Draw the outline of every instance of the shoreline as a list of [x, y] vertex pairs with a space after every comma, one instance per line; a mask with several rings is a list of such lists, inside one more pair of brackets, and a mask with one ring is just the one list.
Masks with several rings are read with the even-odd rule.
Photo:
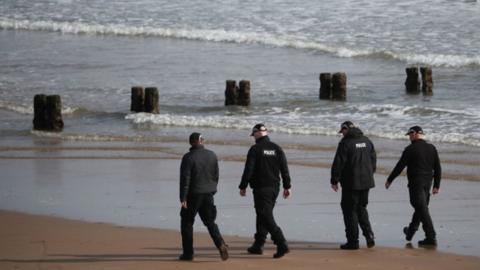
[[[0, 143], [0, 169], [2, 173], [0, 184], [0, 209], [98, 222], [103, 222], [135, 227], [178, 229], [178, 173], [181, 157], [188, 149], [188, 144], [177, 131], [173, 140], [170, 136], [167, 142], [148, 143], [130, 142], [102, 142], [68, 141], [36, 137], [10, 138]], [[275, 212], [277, 221], [285, 231], [287, 239], [302, 241], [312, 241], [341, 243], [344, 239], [344, 227], [339, 203], [340, 195], [332, 191], [329, 184], [329, 167], [338, 138], [310, 137], [296, 138], [273, 132], [272, 139], [285, 147], [293, 183], [293, 196], [288, 200], [279, 199]], [[460, 178], [455, 181], [443, 180], [440, 194], [432, 197], [431, 210], [439, 238], [439, 251], [467, 255], [476, 255], [480, 249], [480, 233], [477, 228], [480, 215], [475, 211], [480, 205], [480, 192], [477, 181], [464, 181]], [[218, 211], [218, 223], [224, 233], [230, 235], [251, 236], [254, 232], [254, 212], [250, 194], [245, 198], [238, 196], [238, 185], [243, 170], [245, 154], [252, 142], [248, 135], [240, 139], [223, 134], [223, 129], [212, 135], [207, 131], [201, 130], [207, 137], [207, 147], [218, 154], [221, 178], [215, 198]], [[403, 247], [405, 242], [401, 229], [411, 218], [412, 209], [409, 203], [405, 177], [401, 175], [388, 192], [383, 186], [387, 174], [379, 172], [375, 176], [377, 185], [370, 194], [369, 211], [378, 246]], [[444, 173], [470, 173], [475, 176], [480, 167], [445, 163]], [[404, 142], [391, 144], [380, 142], [377, 148], [381, 156], [401, 154], [397, 146]], [[379, 168], [392, 168], [397, 160], [380, 158]], [[294, 148], [294, 144], [305, 145], [305, 141], [322, 149]], [[460, 155], [464, 161], [479, 159], [467, 159], [473, 152], [462, 153]], [[423, 238], [423, 232], [418, 232], [413, 241], [415, 247], [417, 241]], [[198, 231], [206, 231], [198, 221]], [[458, 155], [453, 150], [449, 155]], [[238, 143], [229, 144], [230, 140]]]
[[181, 262], [176, 259], [181, 252], [181, 240], [179, 231], [172, 230], [126, 227], [96, 222], [92, 223], [47, 216], [26, 214], [0, 210], [0, 232], [2, 239], [0, 246], [0, 269], [109, 269], [223, 269], [227, 267], [231, 269], [318, 269], [318, 264], [333, 270], [350, 269], [450, 269], [458, 267], [465, 270], [480, 268], [480, 257], [458, 255], [425, 249], [375, 247], [371, 249], [363, 248], [356, 251], [341, 251], [336, 243], [323, 243], [290, 241], [291, 252], [281, 259], [271, 259], [276, 248], [269, 242], [266, 247], [265, 254], [261, 256], [247, 254], [246, 250], [252, 239], [233, 236], [224, 236], [229, 246], [230, 259], [222, 262], [208, 234], [196, 231], [194, 236], [195, 258], [193, 262]]

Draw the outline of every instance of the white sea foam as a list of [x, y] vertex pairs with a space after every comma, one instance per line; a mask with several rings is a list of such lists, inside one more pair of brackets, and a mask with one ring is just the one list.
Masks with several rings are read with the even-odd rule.
[[[34, 113], [34, 109], [32, 105], [28, 105], [9, 103], [11, 102], [0, 101], [0, 109], [11, 111], [18, 113], [25, 114], [29, 114], [33, 115]], [[66, 115], [67, 114], [73, 114], [76, 110], [77, 112], [78, 108], [66, 107], [62, 107], [62, 114]]]
[[0, 18], [0, 29], [6, 29], [59, 32], [66, 34], [116, 35], [127, 36], [153, 36], [194, 40], [199, 40], [215, 42], [252, 43], [262, 44], [279, 47], [286, 47], [300, 49], [315, 50], [328, 53], [347, 58], [356, 57], [387, 57], [412, 64], [424, 64], [434, 66], [459, 67], [466, 66], [480, 66], [480, 56], [455, 55], [439, 54], [426, 54], [428, 55], [393, 52], [387, 50], [383, 51], [372, 49], [351, 48], [326, 44], [325, 42], [306, 40], [305, 38], [288, 35], [279, 35], [268, 33], [233, 31], [228, 31], [224, 29], [204, 29], [186, 28], [182, 29], [147, 26], [130, 26], [122, 24], [101, 24], [77, 22], [61, 22], [45, 20], [19, 20], [7, 18]]
[[[365, 127], [364, 131], [367, 135], [390, 139], [404, 139], [405, 127], [416, 124], [418, 120], [418, 116], [408, 117], [405, 112], [415, 107], [391, 105], [384, 106], [387, 110], [391, 110], [390, 115], [384, 117], [384, 120], [379, 120], [374, 114], [362, 112], [331, 115], [322, 118], [315, 115], [306, 116], [293, 113], [287, 113], [283, 115], [274, 114], [270, 115], [244, 116], [226, 116], [222, 115], [204, 116], [161, 114], [156, 115], [145, 113], [129, 114], [125, 118], [137, 124], [142, 124], [147, 123], [161, 125], [180, 127], [202, 127], [226, 129], [231, 129], [248, 130], [252, 123], [261, 122], [267, 122], [270, 130], [276, 132], [291, 134], [312, 135], [336, 135], [339, 122], [345, 119], [357, 119], [356, 121], [361, 127]], [[429, 140], [438, 142], [457, 143], [476, 146], [480, 146], [480, 132], [457, 132], [457, 129], [461, 131], [469, 127], [458, 127], [453, 119], [448, 121], [449, 122], [442, 125], [441, 121], [437, 123], [431, 123], [436, 127], [434, 132], [427, 128], [426, 130], [429, 135]], [[396, 117], [391, 116], [398, 113]], [[392, 119], [396, 119], [392, 124]]]

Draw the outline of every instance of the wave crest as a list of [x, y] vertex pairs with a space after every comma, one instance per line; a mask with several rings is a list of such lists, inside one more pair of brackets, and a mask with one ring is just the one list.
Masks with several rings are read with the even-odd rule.
[[315, 41], [303, 40], [297, 37], [285, 35], [276, 35], [268, 33], [229, 31], [222, 29], [180, 29], [146, 26], [129, 26], [121, 24], [106, 24], [106, 25], [75, 22], [37, 21], [8, 19], [3, 17], [0, 21], [0, 29], [5, 29], [58, 32], [68, 34], [114, 35], [129, 36], [154, 36], [172, 38], [218, 42], [247, 43], [255, 43], [278, 47], [283, 47], [312, 50], [328, 53], [347, 58], [358, 57], [368, 57], [393, 59], [406, 62], [410, 64], [424, 64], [434, 66], [456, 67], [473, 66], [480, 66], [480, 56], [453, 55], [439, 54], [428, 54], [424, 55], [418, 54], [399, 53], [386, 50], [360, 49], [355, 49], [339, 46], [329, 45]]

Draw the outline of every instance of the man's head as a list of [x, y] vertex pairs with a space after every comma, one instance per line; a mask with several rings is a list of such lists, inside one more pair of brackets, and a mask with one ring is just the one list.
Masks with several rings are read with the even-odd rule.
[[346, 121], [341, 124], [340, 129], [338, 133], [342, 133], [344, 137], [347, 134], [348, 130], [356, 126], [350, 121]]
[[190, 135], [189, 140], [190, 145], [194, 146], [195, 145], [203, 144], [204, 140], [204, 139], [201, 133], [195, 132], [194, 132]]
[[410, 140], [410, 141], [414, 141], [419, 139], [423, 139], [424, 138], [424, 134], [423, 129], [419, 126], [413, 126], [409, 128], [409, 129], [405, 135], [408, 135]]
[[255, 139], [261, 138], [262, 137], [268, 135], [267, 129], [263, 123], [258, 123], [260, 124], [256, 124], [252, 129], [251, 135], [249, 136], [254, 136]]

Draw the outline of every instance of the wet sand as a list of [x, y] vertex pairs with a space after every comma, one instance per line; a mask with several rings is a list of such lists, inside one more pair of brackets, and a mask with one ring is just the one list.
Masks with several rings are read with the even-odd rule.
[[[162, 141], [152, 142], [86, 142], [27, 137], [22, 140], [15, 138], [0, 142], [0, 209], [35, 214], [61, 217], [92, 222], [103, 222], [126, 226], [179, 230], [178, 173], [181, 155], [189, 149], [186, 142], [177, 138], [165, 137]], [[276, 219], [290, 241], [310, 241], [324, 243], [336, 247], [345, 240], [344, 229], [340, 207], [340, 194], [332, 191], [329, 184], [329, 165], [338, 139], [310, 137], [310, 143], [303, 137], [293, 141], [288, 135], [272, 134], [273, 139], [285, 145], [293, 182], [293, 194], [290, 200], [279, 199], [275, 211]], [[439, 243], [438, 251], [467, 255], [480, 256], [480, 233], [477, 228], [480, 223], [480, 190], [478, 182], [456, 178], [443, 180], [440, 194], [433, 196], [430, 208], [437, 231]], [[255, 229], [253, 204], [251, 193], [245, 199], [238, 196], [238, 186], [243, 168], [244, 157], [251, 142], [250, 138], [241, 140], [234, 137], [222, 140], [212, 135], [207, 142], [207, 147], [215, 151], [220, 159], [220, 178], [219, 191], [215, 197], [218, 210], [218, 223], [223, 234], [252, 238]], [[401, 230], [410, 220], [412, 209], [409, 203], [405, 177], [399, 177], [388, 192], [383, 186], [386, 175], [380, 172], [375, 175], [377, 187], [370, 192], [369, 211], [378, 246], [403, 248], [407, 245]], [[460, 147], [446, 146], [440, 154], [457, 155], [462, 167], [446, 162], [444, 166], [444, 171], [460, 174], [476, 175], [477, 149], [470, 150]], [[392, 168], [405, 142], [392, 141], [388, 144], [379, 142], [377, 148], [385, 171]], [[414, 250], [421, 252], [416, 243], [424, 237], [423, 232], [419, 231], [412, 242]], [[206, 232], [204, 227], [199, 220], [195, 226], [196, 231]], [[365, 247], [364, 240], [360, 238], [363, 249]]]
[[275, 251], [272, 245], [267, 246], [264, 255], [250, 255], [245, 252], [250, 243], [249, 239], [238, 237], [226, 237], [229, 247], [230, 260], [221, 261], [217, 251], [206, 233], [195, 233], [195, 247], [196, 255], [193, 262], [181, 262], [176, 259], [181, 251], [179, 231], [139, 228], [131, 228], [99, 223], [89, 223], [44, 216], [28, 215], [4, 211], [0, 211], [0, 233], [2, 240], [0, 244], [0, 269], [125, 269], [233, 269], [317, 269], [321, 268], [337, 270], [346, 269], [463, 269], [480, 269], [480, 258], [448, 254], [432, 250], [416, 249], [383, 248], [363, 249], [355, 251], [343, 251], [329, 243], [290, 241], [291, 253], [280, 259], [270, 258]]

